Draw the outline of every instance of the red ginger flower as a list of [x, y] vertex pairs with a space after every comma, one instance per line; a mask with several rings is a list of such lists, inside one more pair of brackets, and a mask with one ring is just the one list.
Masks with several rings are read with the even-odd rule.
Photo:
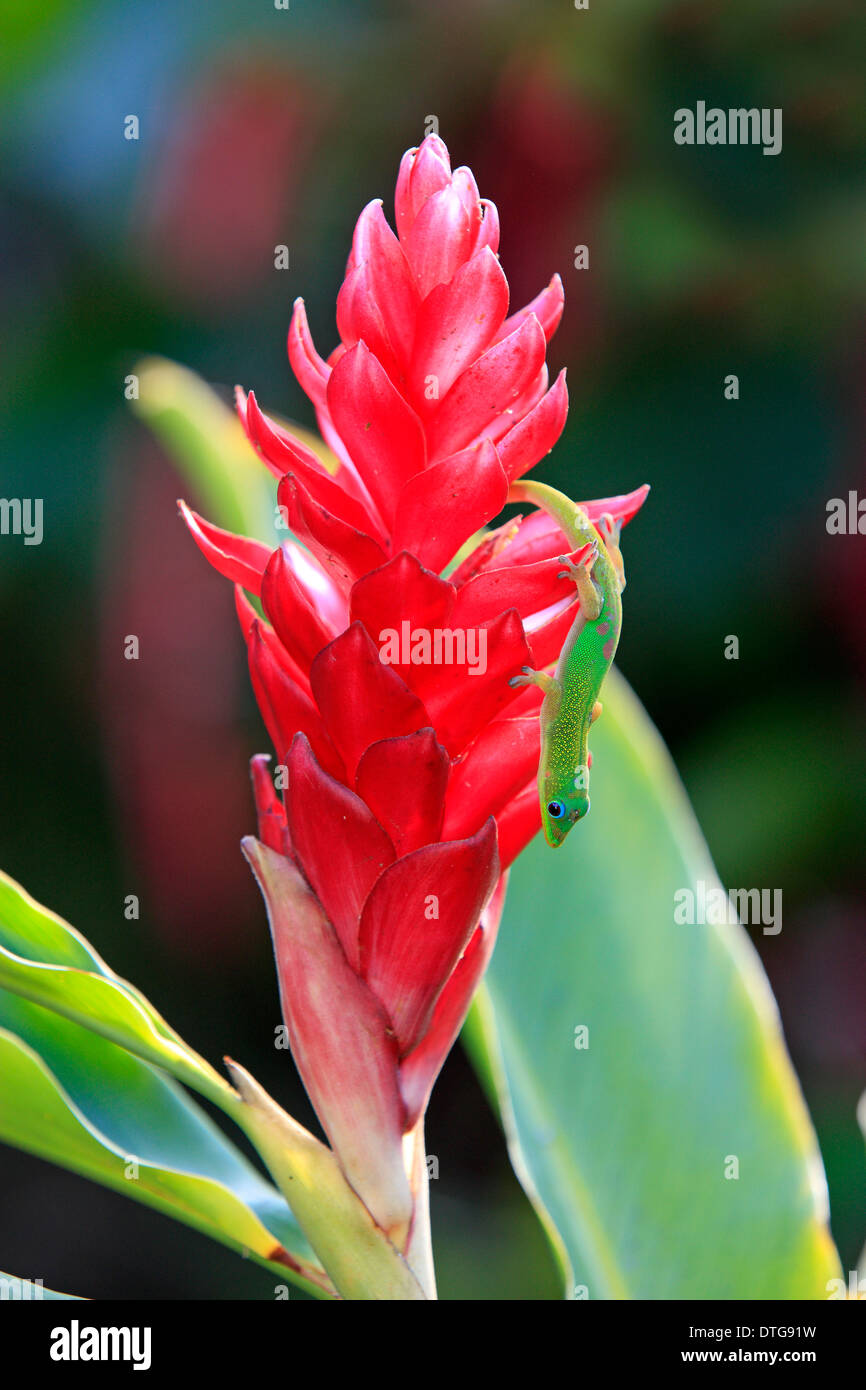
[[[396, 236], [376, 200], [363, 209], [336, 308], [341, 342], [326, 361], [313, 347], [302, 300], [295, 307], [288, 343], [290, 361], [340, 467], [332, 476], [309, 448], [262, 413], [252, 392], [237, 399], [251, 443], [279, 480], [278, 499], [295, 537], [276, 549], [220, 530], [183, 508], [196, 542], [218, 570], [235, 582], [255, 695], [288, 783], [281, 801], [262, 756], [252, 760], [260, 839], [243, 843], [268, 905], [285, 1017], [298, 1070], [344, 1172], [377, 1221], [409, 1259], [424, 1163], [421, 1125], [431, 1087], [457, 1034], [494, 945], [509, 864], [540, 828], [535, 778], [539, 752], [538, 689], [512, 690], [508, 679], [526, 665], [543, 668], [555, 661], [574, 616], [574, 584], [559, 577], [563, 535], [539, 512], [482, 535], [446, 578], [442, 573], [471, 538], [502, 511], [510, 483], [534, 466], [560, 437], [568, 408], [564, 373], [549, 387], [544, 351], [561, 317], [564, 296], [558, 276], [525, 308], [507, 318], [508, 287], [497, 257], [498, 217], [465, 167], [452, 172], [443, 141], [432, 135], [402, 159], [396, 190]], [[644, 489], [586, 505], [594, 519], [606, 511], [625, 523], [643, 502]], [[266, 621], [259, 617], [243, 590], [259, 597]]]

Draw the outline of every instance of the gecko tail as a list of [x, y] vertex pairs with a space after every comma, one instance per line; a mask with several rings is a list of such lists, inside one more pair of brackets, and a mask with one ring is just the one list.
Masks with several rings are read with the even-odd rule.
[[585, 509], [564, 494], [546, 484], [521, 479], [511, 483], [507, 496], [507, 502], [527, 502], [548, 514], [573, 546], [581, 531], [585, 534], [588, 521]]

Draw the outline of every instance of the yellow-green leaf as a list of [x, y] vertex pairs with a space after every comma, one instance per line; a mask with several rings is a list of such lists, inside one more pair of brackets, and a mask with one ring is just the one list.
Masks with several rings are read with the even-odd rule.
[[828, 1229], [826, 1185], [816, 1139], [783, 1041], [778, 1012], [758, 956], [741, 925], [679, 925], [673, 917], [677, 890], [718, 885], [716, 873], [669, 755], [638, 700], [614, 672], [606, 685], [603, 716], [593, 728], [592, 813], [558, 851], [536, 839], [514, 866], [501, 933], [469, 1037], [482, 1072], [499, 1097], [515, 1168], [548, 1227], [562, 1263], [566, 1297], [668, 1299], [820, 1299], [841, 1270]]

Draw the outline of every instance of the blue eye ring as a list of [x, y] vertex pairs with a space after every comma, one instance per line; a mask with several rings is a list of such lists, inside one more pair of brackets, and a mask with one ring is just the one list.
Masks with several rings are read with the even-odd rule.
[[565, 813], [565, 808], [561, 802], [557, 801], [552, 801], [547, 804], [547, 814], [553, 819], [560, 819]]

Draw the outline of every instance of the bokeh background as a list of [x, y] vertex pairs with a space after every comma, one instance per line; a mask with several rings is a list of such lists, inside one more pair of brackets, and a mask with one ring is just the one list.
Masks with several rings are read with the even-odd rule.
[[[786, 1035], [821, 1141], [843, 1267], [852, 1269], [866, 1236], [864, 1161], [854, 1108], [866, 1081], [866, 971], [863, 828], [866, 811], [866, 540], [826, 534], [827, 499], [866, 489], [866, 16], [853, 0], [612, 0], [578, 12], [565, 0], [293, 1], [287, 11], [268, 4], [3, 0], [0, 54], [0, 494], [44, 498], [44, 543], [0, 538], [1, 725], [0, 864], [79, 928], [209, 1059], [235, 1055], [298, 1117], [313, 1122], [286, 1055], [272, 1047], [278, 1007], [263, 910], [236, 843], [254, 825], [245, 762], [268, 745], [253, 705], [229, 587], [200, 559], [176, 516], [175, 497], [191, 490], [124, 400], [124, 379], [144, 352], [185, 362], [226, 396], [239, 381], [267, 408], [312, 426], [312, 410], [288, 372], [284, 343], [293, 297], [303, 293], [321, 351], [335, 343], [334, 305], [357, 212], [379, 195], [389, 216], [398, 159], [436, 121], [456, 163], [469, 163], [503, 218], [501, 257], [517, 305], [561, 272], [567, 306], [550, 367], [568, 366], [572, 407], [565, 435], [540, 474], [577, 496], [606, 495], [650, 480], [652, 497], [626, 538], [629, 614], [619, 660], [673, 750], [725, 883], [783, 889], [783, 933], [755, 939], [780, 1003]], [[271, 1297], [271, 1276], [161, 1216], [33, 1159], [0, 1148], [0, 1266], [94, 1298]], [[443, 1297], [558, 1297], [553, 1260], [508, 1164], [501, 1136], [459, 1047], [433, 1095], [428, 1145], [441, 1164], [431, 1200]], [[673, 110], [696, 103], [783, 108], [784, 151], [675, 146]], [[142, 659], [123, 661], [122, 637], [139, 635]], [[575, 245], [590, 246], [590, 269], [573, 268]], [[140, 920], [124, 920], [125, 896], [141, 898]], [[290, 269], [274, 269], [274, 245], [289, 247]], [[724, 399], [727, 374], [739, 376], [740, 400]], [[723, 658], [729, 634], [740, 637], [739, 660]], [[140, 139], [123, 138], [129, 114], [139, 117]]]

